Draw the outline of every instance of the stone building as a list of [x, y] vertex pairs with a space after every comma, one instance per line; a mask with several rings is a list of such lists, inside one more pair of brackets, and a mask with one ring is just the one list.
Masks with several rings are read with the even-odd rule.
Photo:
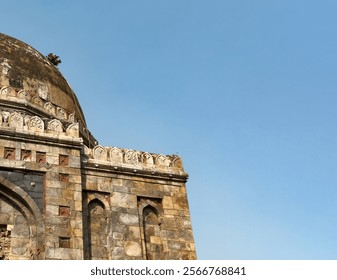
[[195, 259], [196, 255], [185, 184], [189, 176], [184, 172], [181, 159], [175, 155], [164, 155], [111, 146], [100, 146], [87, 128], [85, 118], [76, 96], [56, 66], [55, 56], [46, 57], [30, 46], [5, 34], [0, 34], [0, 259], [133, 259]]

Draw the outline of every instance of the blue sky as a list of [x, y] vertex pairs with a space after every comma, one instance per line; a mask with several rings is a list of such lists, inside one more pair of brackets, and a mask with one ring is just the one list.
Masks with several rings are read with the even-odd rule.
[[76, 93], [86, 116], [88, 127], [102, 145], [116, 146], [166, 154], [179, 154], [190, 177], [187, 186], [198, 259], [337, 259], [337, 173], [336, 169], [337, 155], [336, 111], [337, 105], [337, 5], [336, 1], [264, 0], [196, 0], [64, 1], [23, 1], [11, 0], [1, 4], [1, 32], [22, 40], [45, 54], [53, 52], [61, 57], [62, 63], [59, 68]]

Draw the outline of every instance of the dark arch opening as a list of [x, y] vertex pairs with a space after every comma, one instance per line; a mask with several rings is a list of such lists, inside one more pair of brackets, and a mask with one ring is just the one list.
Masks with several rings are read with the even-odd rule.
[[88, 228], [89, 250], [89, 259], [100, 260], [108, 259], [107, 248], [106, 250], [107, 242], [107, 221], [105, 213], [105, 205], [97, 198], [90, 201], [88, 205]]
[[[18, 247], [11, 252], [19, 258], [27, 259], [44, 259], [44, 248], [43, 244], [44, 228], [42, 216], [38, 207], [32, 198], [22, 189], [0, 175], [0, 200], [13, 209], [13, 214], [16, 218], [11, 222], [9, 222], [13, 228], [13, 235], [10, 236], [17, 239], [15, 243], [23, 243]], [[21, 248], [26, 248], [26, 251], [25, 251]]]
[[164, 259], [163, 254], [163, 247], [161, 238], [160, 221], [158, 216], [158, 212], [156, 208], [150, 205], [143, 208], [143, 228], [145, 245], [146, 255], [146, 259], [151, 260], [157, 260]]

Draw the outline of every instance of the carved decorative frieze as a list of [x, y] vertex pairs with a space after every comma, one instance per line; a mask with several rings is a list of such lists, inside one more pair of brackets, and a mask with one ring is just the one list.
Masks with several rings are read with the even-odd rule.
[[[29, 133], [34, 133], [36, 132], [67, 136], [76, 138], [80, 138], [80, 131], [86, 135], [90, 132], [84, 127], [75, 122], [75, 113], [70, 114], [59, 107], [46, 100], [44, 100], [37, 96], [32, 96], [23, 90], [16, 93], [17, 98], [24, 99], [39, 106], [48, 112], [51, 116], [55, 116], [56, 118], [48, 121], [44, 120], [37, 116], [32, 116], [20, 113], [21, 112], [0, 111], [0, 126], [4, 126], [13, 127]], [[181, 158], [175, 155], [167, 156], [160, 154], [155, 154], [128, 149], [124, 149], [115, 147], [105, 147], [98, 145], [92, 149], [91, 149], [84, 145], [84, 153], [88, 159], [92, 158], [95, 160], [110, 162], [112, 164], [123, 164], [134, 165], [138, 168], [148, 168], [152, 169], [157, 167], [168, 172], [184, 170]], [[13, 89], [9, 86], [1, 88], [0, 95], [13, 95]], [[65, 131], [63, 124], [59, 119], [63, 120], [68, 124]]]
[[51, 115], [55, 115], [56, 113], [56, 109], [54, 105], [52, 103], [48, 102], [44, 104], [44, 109], [50, 113]]
[[142, 152], [141, 159], [141, 160], [144, 164], [149, 165], [153, 165], [154, 163], [153, 157], [150, 153], [146, 152], [144, 152], [143, 154]]
[[74, 123], [75, 121], [75, 113], [71, 113], [73, 114], [69, 114], [69, 119], [68, 117], [69, 122]]
[[8, 86], [6, 86], [2, 88], [1, 91], [0, 95], [5, 96], [10, 96], [15, 97], [16, 95], [16, 93], [14, 89]]
[[32, 103], [38, 105], [39, 107], [43, 107], [44, 102], [43, 101], [43, 100], [36, 96], [32, 97]]
[[138, 166], [138, 168], [142, 166], [146, 168], [150, 168], [152, 169], [158, 167], [165, 170], [169, 171], [170, 169], [178, 171], [179, 170], [183, 170], [183, 166], [181, 158], [176, 155], [167, 156], [160, 154], [157, 155], [146, 152], [142, 152], [129, 149], [123, 149], [115, 147], [103, 147], [99, 145], [90, 150], [87, 146], [84, 146], [84, 153], [89, 159], [92, 158], [95, 160], [111, 162], [113, 164], [125, 164]]
[[52, 119], [47, 123], [39, 117], [35, 116], [26, 115], [20, 112], [14, 111], [0, 111], [0, 127], [8, 127], [15, 128], [21, 130], [26, 133], [45, 133], [58, 135], [62, 133], [64, 136], [68, 136], [74, 138], [79, 138], [79, 123], [73, 123], [69, 124], [64, 134], [64, 128], [62, 123], [57, 119]]
[[16, 112], [14, 112], [9, 115], [8, 120], [9, 127], [13, 127], [18, 129], [22, 129], [23, 127], [24, 122], [23, 117], [22, 115]]
[[18, 93], [18, 97], [24, 99], [28, 100], [28, 102], [31, 98], [31, 95], [27, 92], [23, 90], [20, 90]]
[[138, 164], [139, 161], [138, 156], [138, 152], [133, 150], [126, 150], [125, 154], [124, 155], [124, 159], [125, 163], [132, 164]]
[[47, 86], [41, 85], [38, 89], [37, 94], [33, 94], [28, 92], [24, 90], [16, 91], [10, 86], [5, 86], [0, 89], [0, 98], [5, 100], [8, 96], [13, 97], [21, 100], [20, 103], [23, 100], [26, 100], [26, 105], [32, 104], [39, 107], [45, 111], [47, 111], [49, 115], [62, 120], [66, 120], [72, 123], [76, 123], [75, 113], [68, 112], [63, 108], [57, 106], [49, 101], [49, 90]]
[[100, 160], [103, 161], [107, 161], [107, 154], [106, 149], [99, 145], [93, 148], [93, 155], [94, 159]]
[[62, 123], [58, 120], [56, 119], [52, 119], [54, 120], [49, 121], [47, 126], [47, 130], [50, 131], [56, 132], [58, 133], [62, 133], [63, 131], [63, 127]]
[[56, 107], [57, 115], [56, 113], [57, 117], [58, 117], [62, 119], [67, 119], [67, 115], [66, 113], [62, 108], [58, 107], [57, 109]]
[[79, 136], [79, 124], [77, 123], [73, 123], [68, 126], [66, 130], [66, 134], [67, 136], [76, 137], [78, 138]]
[[122, 150], [116, 147], [114, 147], [110, 150], [109, 154], [110, 158], [109, 156], [111, 162], [118, 163], [122, 163], [123, 161], [123, 154]]
[[29, 130], [35, 131], [38, 132], [44, 132], [44, 123], [39, 117], [35, 116], [34, 116], [30, 118], [28, 122], [28, 126]]
[[183, 169], [183, 166], [181, 158], [177, 156], [172, 156], [171, 161], [171, 167], [179, 169]]
[[170, 160], [165, 156], [160, 154], [156, 156], [155, 161], [155, 162], [157, 166], [163, 166], [168, 167], [170, 164]]

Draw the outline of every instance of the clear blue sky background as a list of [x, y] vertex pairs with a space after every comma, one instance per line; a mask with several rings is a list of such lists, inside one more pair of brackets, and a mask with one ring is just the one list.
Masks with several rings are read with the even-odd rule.
[[183, 159], [185, 168], [190, 176], [187, 187], [197, 251], [199, 259], [337, 259], [337, 76], [337, 1], [263, 0], [165, 0], [25, 1], [10, 0], [1, 2], [1, 31], [26, 42], [45, 54], [53, 52], [62, 58], [60, 69], [78, 96], [86, 117], [89, 128], [102, 145], [116, 146], [166, 154], [178, 153]]

